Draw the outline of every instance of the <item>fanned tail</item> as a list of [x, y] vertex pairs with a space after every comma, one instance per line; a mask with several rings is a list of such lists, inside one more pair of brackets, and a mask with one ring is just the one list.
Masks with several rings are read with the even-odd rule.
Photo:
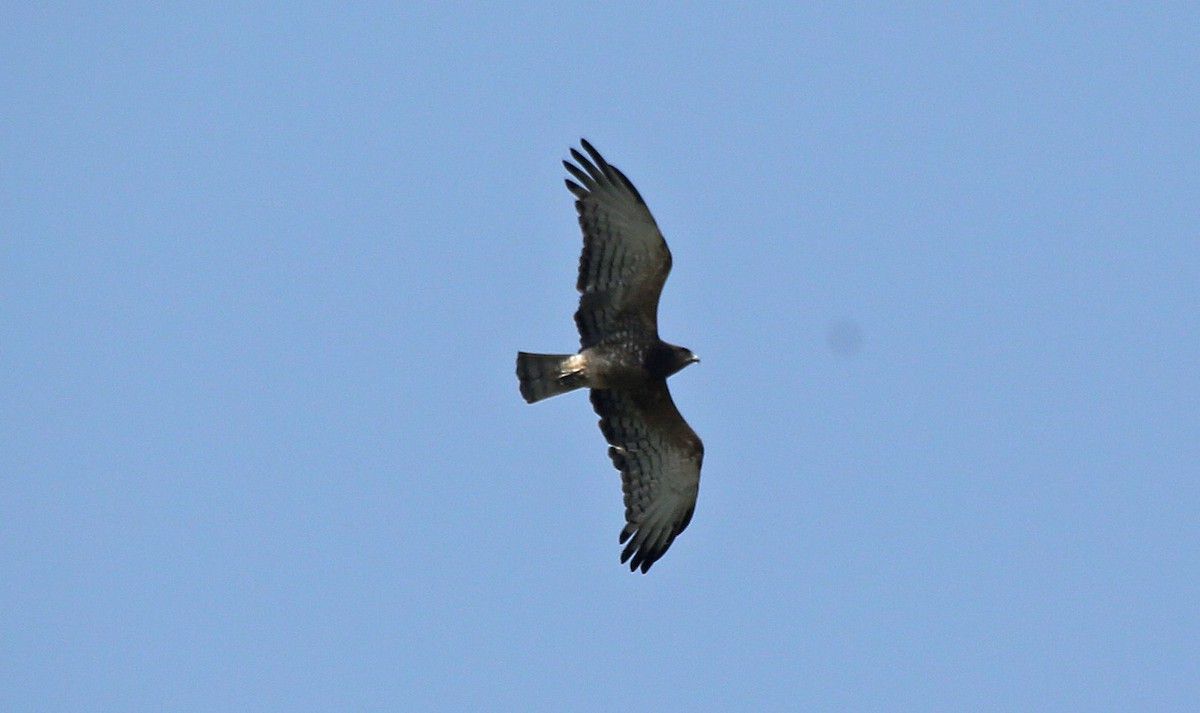
[[516, 367], [516, 374], [520, 382], [520, 393], [529, 404], [586, 386], [586, 380], [583, 370], [582, 358], [578, 355], [559, 355], [518, 352]]

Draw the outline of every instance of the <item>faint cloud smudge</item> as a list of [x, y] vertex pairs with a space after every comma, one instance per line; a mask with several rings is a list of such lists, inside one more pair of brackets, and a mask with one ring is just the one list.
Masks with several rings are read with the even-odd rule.
[[835, 355], [844, 358], [854, 357], [861, 349], [863, 344], [863, 335], [861, 327], [851, 318], [843, 317], [834, 321], [827, 330], [826, 335], [828, 346]]

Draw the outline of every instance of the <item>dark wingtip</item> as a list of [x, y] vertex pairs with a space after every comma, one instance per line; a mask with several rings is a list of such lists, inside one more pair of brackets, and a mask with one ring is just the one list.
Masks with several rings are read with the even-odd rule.
[[564, 182], [567, 188], [578, 200], [583, 200], [589, 194], [588, 190], [569, 179], [564, 179]]
[[602, 172], [607, 173], [608, 163], [598, 151], [585, 139], [581, 138], [581, 145], [591, 158], [595, 164]]
[[[621, 564], [628, 563], [631, 573], [640, 570], [644, 575], [661, 556], [665, 550], [653, 551], [647, 550], [644, 542], [640, 543], [636, 540], [626, 545], [620, 557]], [[624, 545], [634, 532], [622, 529], [619, 540]]]
[[643, 574], [647, 573], [656, 560], [645, 556], [640, 552], [630, 562], [630, 572], [637, 572], [639, 569]]

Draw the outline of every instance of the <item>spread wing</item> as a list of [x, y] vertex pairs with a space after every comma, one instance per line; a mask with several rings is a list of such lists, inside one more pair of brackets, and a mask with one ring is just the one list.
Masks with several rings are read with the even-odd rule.
[[609, 453], [614, 465], [621, 473], [627, 522], [620, 535], [620, 543], [627, 543], [621, 556], [621, 563], [629, 561], [631, 571], [639, 569], [644, 573], [665, 553], [675, 538], [690, 522], [696, 504], [703, 451], [702, 442], [682, 417], [672, 399], [664, 379], [639, 390], [591, 390], [591, 401], [600, 419], [600, 427], [610, 446]]
[[661, 291], [671, 267], [672, 258], [665, 241], [645, 203], [630, 181], [615, 167], [610, 164], [584, 139], [581, 144], [591, 159], [572, 148], [571, 154], [577, 165], [564, 161], [564, 165], [575, 180], [565, 179], [566, 187], [574, 194], [584, 241], [580, 262], [577, 288], [581, 294], [580, 305], [575, 317], [584, 349], [611, 339], [619, 340], [630, 332], [650, 338], [657, 338], [657, 307]]

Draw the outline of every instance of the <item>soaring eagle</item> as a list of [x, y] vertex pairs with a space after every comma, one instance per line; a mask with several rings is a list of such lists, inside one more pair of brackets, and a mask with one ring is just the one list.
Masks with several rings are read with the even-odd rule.
[[516, 369], [522, 396], [530, 403], [586, 386], [614, 465], [622, 475], [626, 523], [618, 539], [624, 546], [620, 561], [644, 573], [665, 553], [677, 535], [689, 525], [696, 503], [703, 452], [702, 442], [676, 409], [665, 379], [700, 359], [691, 351], [659, 339], [656, 306], [673, 261], [670, 252], [646, 204], [629, 179], [583, 139], [586, 156], [571, 148], [574, 163], [562, 162], [572, 179], [564, 181], [574, 197], [583, 239], [577, 288], [581, 295], [575, 319], [582, 349], [575, 355], [517, 353]]

